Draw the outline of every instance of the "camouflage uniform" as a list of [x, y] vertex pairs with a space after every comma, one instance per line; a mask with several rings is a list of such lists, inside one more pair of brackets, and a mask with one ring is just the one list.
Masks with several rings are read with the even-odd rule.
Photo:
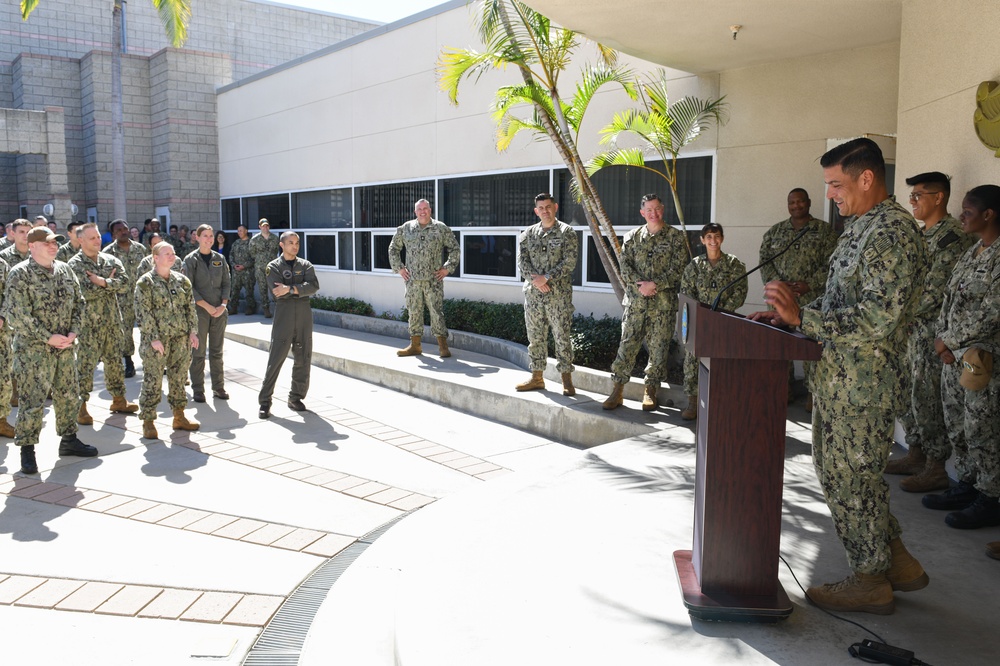
[[[230, 263], [232, 267], [232, 283], [229, 307], [229, 314], [237, 314], [241, 293], [245, 291], [246, 295], [245, 313], [254, 315], [256, 311], [256, 303], [254, 297], [254, 285], [255, 279], [254, 258], [251, 253], [250, 238], [235, 240], [230, 251]], [[245, 268], [241, 272], [235, 269], [235, 265], [241, 265]]]
[[[622, 335], [616, 358], [611, 367], [614, 382], [623, 384], [628, 382], [637, 355], [642, 343], [646, 342], [650, 360], [645, 370], [645, 383], [647, 387], [657, 387], [666, 376], [667, 355], [675, 326], [680, 279], [689, 258], [683, 234], [674, 228], [667, 226], [653, 236], [644, 225], [627, 233], [624, 239], [621, 252], [621, 271], [625, 295], [623, 303]], [[648, 299], [639, 292], [638, 281], [654, 281], [658, 292]]]
[[[796, 299], [801, 308], [822, 296], [825, 288], [830, 256], [837, 242], [837, 238], [830, 224], [810, 216], [804, 227], [813, 229], [797, 241], [794, 246], [771, 263], [762, 267], [760, 271], [763, 284], [778, 280], [788, 282], [805, 281], [810, 290]], [[803, 229], [795, 230], [790, 218], [773, 225], [764, 235], [760, 249], [760, 263], [764, 264], [786, 247]], [[802, 362], [807, 385], [814, 366], [814, 362]], [[794, 364], [789, 362], [789, 384], [794, 378]]]
[[[680, 292], [703, 303], [711, 304], [723, 287], [743, 276], [743, 279], [735, 284], [722, 295], [719, 306], [722, 310], [734, 311], [743, 305], [748, 291], [748, 283], [745, 264], [733, 255], [724, 252], [714, 267], [709, 261], [707, 255], [696, 256], [685, 268], [681, 279]], [[698, 359], [692, 354], [686, 352], [684, 363], [684, 387], [685, 395], [692, 396], [698, 395]]]
[[[403, 267], [409, 271], [410, 277], [406, 282], [406, 305], [409, 315], [409, 336], [421, 336], [423, 332], [423, 312], [425, 305], [430, 313], [432, 334], [437, 337], [447, 337], [448, 333], [443, 316], [443, 280], [438, 280], [433, 274], [442, 267], [452, 275], [459, 265], [460, 248], [451, 229], [442, 222], [433, 219], [423, 228], [415, 218], [398, 227], [390, 243], [389, 250], [390, 267], [398, 274]], [[406, 263], [402, 263], [401, 252], [406, 247]], [[447, 251], [447, 259], [442, 265], [442, 255]]]
[[[145, 274], [138, 280], [134, 293], [134, 307], [141, 335], [139, 351], [144, 367], [139, 416], [144, 422], [156, 419], [156, 410], [161, 400], [162, 378], [166, 369], [168, 385], [168, 402], [173, 410], [182, 409], [186, 406], [185, 381], [190, 365], [191, 354], [190, 333], [197, 333], [197, 321], [191, 283], [184, 275], [171, 271], [166, 280], [154, 271]], [[162, 356], [152, 348], [152, 341], [162, 342], [165, 352]]]
[[31, 446], [38, 444], [46, 396], [51, 392], [56, 419], [56, 431], [62, 437], [73, 436], [77, 431], [76, 418], [80, 403], [75, 344], [61, 350], [48, 345], [49, 338], [54, 334], [79, 336], [85, 304], [78, 279], [66, 263], [55, 261], [51, 269], [44, 268], [31, 258], [11, 269], [7, 279], [2, 317], [13, 330], [14, 377], [18, 380], [19, 408], [16, 426], [16, 445]]
[[13, 245], [13, 241], [11, 240], [5, 235], [0, 240], [0, 252], [6, 249], [10, 246]]
[[874, 575], [888, 570], [891, 560], [889, 541], [900, 536], [901, 528], [889, 509], [888, 487], [882, 475], [889, 455], [894, 419], [907, 400], [902, 391], [908, 324], [917, 305], [928, 266], [925, 244], [916, 222], [904, 208], [889, 197], [848, 224], [832, 256], [825, 294], [801, 311], [801, 331], [823, 343], [823, 351], [810, 380], [815, 403], [812, 419], [814, 465], [838, 534], [846, 550], [852, 571]]
[[179, 247], [175, 250], [175, 254], [183, 260], [190, 254], [199, 250], [200, 246], [198, 242], [192, 239], [192, 235], [188, 234], [188, 240], [178, 243]]
[[[134, 279], [136, 281], [145, 274], [153, 270], [155, 255], [149, 254], [142, 259], [136, 270], [137, 274]], [[171, 267], [171, 270], [179, 272], [183, 272], [183, 263], [180, 257], [175, 255], [175, 259]]]
[[[957, 362], [943, 366], [941, 382], [945, 421], [949, 438], [955, 453], [955, 466], [961, 480], [971, 483], [984, 495], [994, 498], [1000, 497], [1000, 368], [1000, 295], [1000, 243], [994, 242], [984, 250], [981, 241], [971, 247], [957, 263], [947, 289], [937, 326], [937, 335], [954, 354]], [[994, 357], [994, 369], [989, 385], [978, 391], [967, 390], [959, 384], [962, 368], [961, 355], [972, 346], [991, 352]]]
[[132, 295], [137, 281], [138, 265], [147, 254], [146, 247], [130, 239], [128, 249], [119, 249], [117, 241], [113, 241], [101, 251], [118, 259], [123, 265], [129, 280], [128, 288], [119, 296], [119, 306], [122, 316], [122, 324], [125, 335], [122, 353], [125, 356], [132, 356], [135, 352], [133, 329], [135, 325], [136, 317]]
[[[11, 381], [13, 356], [11, 347], [12, 341], [12, 328], [6, 321], [0, 330], [0, 413], [5, 421], [9, 413], [13, 390]], [[0, 314], [3, 310], [4, 290], [10, 269], [5, 262], [0, 261]]]
[[68, 241], [60, 246], [55, 259], [68, 263], [72, 257], [76, 255], [80, 251], [80, 247], [74, 247], [70, 241]]
[[931, 265], [921, 295], [910, 331], [907, 350], [907, 365], [911, 369], [909, 393], [912, 400], [899, 416], [909, 446], [920, 446], [928, 457], [936, 461], [946, 461], [952, 453], [945, 428], [941, 391], [941, 378], [942, 362], [934, 350], [937, 321], [954, 266], [975, 239], [964, 233], [959, 223], [949, 214], [924, 233]]
[[[810, 217], [805, 226], [813, 230], [796, 242], [794, 246], [771, 263], [760, 269], [763, 283], [779, 280], [789, 282], [803, 281], [809, 285], [811, 290], [797, 299], [800, 306], [804, 306], [823, 295], [826, 283], [830, 257], [837, 242], [837, 238], [831, 226], [824, 221]], [[760, 263], [765, 263], [786, 247], [802, 231], [794, 229], [790, 218], [774, 225], [764, 234], [760, 249]]]
[[27, 250], [23, 253], [19, 252], [14, 244], [10, 244], [7, 248], [0, 252], [0, 260], [4, 261], [10, 269], [23, 261], [27, 260], [31, 254]]
[[[129, 288], [130, 280], [121, 262], [110, 255], [99, 253], [96, 261], [79, 251], [68, 264], [79, 281], [86, 304], [83, 315], [77, 356], [81, 401], [87, 402], [93, 387], [94, 372], [98, 364], [103, 361], [106, 387], [111, 395], [125, 397], [124, 369], [121, 360], [125, 337], [118, 299]], [[107, 279], [107, 288], [93, 284], [87, 276], [87, 271]], [[115, 277], [110, 277], [113, 270]]]
[[[519, 242], [519, 269], [524, 282], [523, 289], [525, 297], [525, 320], [528, 339], [529, 371], [544, 371], [547, 365], [548, 337], [550, 324], [556, 347], [557, 368], [560, 373], [573, 373], [573, 348], [571, 336], [572, 317], [574, 313], [572, 275], [578, 256], [578, 238], [571, 226], [557, 220], [550, 229], [543, 229], [541, 221], [522, 232]], [[544, 294], [532, 285], [531, 274], [548, 276], [547, 285], [551, 290]]]
[[290, 351], [294, 356], [289, 401], [305, 398], [309, 387], [312, 344], [312, 317], [310, 297], [318, 291], [318, 283], [313, 264], [298, 257], [290, 265], [283, 256], [271, 261], [265, 268], [268, 283], [266, 288], [270, 294], [278, 282], [297, 289], [297, 294], [290, 293], [275, 299], [276, 309], [272, 328], [268, 362], [259, 397], [259, 405], [270, 406], [275, 385], [280, 371]]
[[271, 301], [273, 296], [268, 290], [265, 270], [268, 264], [280, 255], [279, 235], [272, 233], [266, 239], [259, 233], [250, 239], [249, 244], [250, 253], [253, 259], [255, 277], [258, 290], [265, 314], [269, 314], [271, 310]]
[[197, 301], [204, 300], [211, 306], [228, 305], [231, 281], [229, 267], [224, 257], [216, 251], [210, 251], [210, 259], [207, 264], [199, 251], [190, 253], [184, 260], [184, 273], [191, 282], [198, 324], [199, 347], [193, 350], [190, 371], [192, 389], [195, 394], [204, 392], [204, 369], [206, 352], [208, 352], [212, 387], [214, 392], [222, 392], [224, 388], [223, 347], [226, 326], [228, 318], [228, 308], [219, 317], [212, 317], [204, 308], [197, 306]]

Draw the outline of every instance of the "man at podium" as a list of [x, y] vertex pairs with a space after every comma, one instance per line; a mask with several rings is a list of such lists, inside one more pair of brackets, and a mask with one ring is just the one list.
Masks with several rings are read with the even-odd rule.
[[795, 293], [783, 282], [769, 282], [765, 288], [765, 299], [776, 311], [757, 313], [751, 318], [794, 327], [823, 344], [823, 352], [810, 381], [815, 403], [811, 421], [814, 465], [838, 534], [845, 548], [852, 573], [844, 581], [808, 588], [807, 595], [816, 605], [829, 610], [891, 614], [894, 610], [893, 591], [913, 591], [927, 586], [928, 578], [918, 561], [907, 552], [901, 540], [901, 528], [889, 509], [889, 489], [883, 476], [891, 446], [895, 415], [904, 408], [903, 375], [905, 368], [906, 326], [916, 308], [928, 263], [924, 242], [913, 217], [886, 192], [884, 159], [877, 143], [862, 137], [833, 148], [820, 158], [828, 194], [844, 217], [852, 217], [833, 254], [824, 298], [800, 309]]

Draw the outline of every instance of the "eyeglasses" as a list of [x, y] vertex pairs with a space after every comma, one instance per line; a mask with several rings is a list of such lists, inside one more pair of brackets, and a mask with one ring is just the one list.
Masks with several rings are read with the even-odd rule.
[[940, 194], [940, 192], [914, 192], [909, 195], [909, 201], [914, 202], [918, 201], [922, 196], [933, 195]]

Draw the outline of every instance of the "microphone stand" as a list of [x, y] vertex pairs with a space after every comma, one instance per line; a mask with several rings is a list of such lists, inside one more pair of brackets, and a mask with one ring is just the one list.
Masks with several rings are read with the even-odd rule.
[[792, 239], [782, 250], [766, 261], [760, 264], [735, 280], [724, 286], [719, 292], [711, 305], [710, 311], [717, 311], [722, 294], [739, 282], [764, 267], [772, 263], [791, 248], [797, 242], [805, 235], [814, 230], [807, 226]]

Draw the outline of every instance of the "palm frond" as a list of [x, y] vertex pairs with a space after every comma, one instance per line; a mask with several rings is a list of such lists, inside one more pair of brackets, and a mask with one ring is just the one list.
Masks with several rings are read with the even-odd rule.
[[594, 96], [601, 87], [609, 83], [619, 83], [630, 99], [635, 99], [637, 95], [630, 70], [606, 66], [602, 63], [597, 65], [585, 68], [582, 74], [581, 81], [577, 84], [575, 92], [566, 114], [568, 123], [575, 133], [579, 131], [580, 125], [588, 107]]
[[596, 46], [600, 60], [605, 66], [612, 67], [616, 67], [618, 64], [619, 53], [617, 50], [597, 42]]
[[457, 104], [458, 89], [460, 83], [463, 78], [475, 76], [477, 79], [492, 68], [503, 68], [506, 63], [494, 53], [486, 52], [479, 52], [469, 49], [462, 49], [444, 48], [437, 62], [438, 83], [441, 90], [447, 93], [452, 104]]
[[614, 114], [610, 123], [599, 131], [601, 145], [616, 145], [621, 134], [626, 133], [634, 134], [651, 145], [655, 140], [658, 134], [657, 129], [657, 122], [653, 120], [651, 114], [640, 109], [630, 108]]
[[544, 141], [548, 139], [545, 128], [541, 123], [536, 112], [529, 121], [507, 113], [497, 122], [497, 136], [496, 149], [500, 152], [507, 151], [517, 134], [526, 130], [534, 134], [533, 139], [537, 141]]
[[180, 47], [187, 41], [187, 26], [190, 20], [191, 13], [190, 0], [152, 0], [168, 38], [174, 47]]
[[588, 175], [592, 175], [603, 168], [613, 166], [624, 166], [645, 167], [645, 156], [643, 150], [637, 147], [632, 148], [614, 149], [598, 153], [591, 158], [586, 164], [586, 170]]
[[511, 112], [513, 108], [519, 105], [529, 105], [536, 109], [540, 107], [552, 118], [556, 117], [552, 99], [544, 89], [536, 83], [527, 84], [521, 84], [501, 87], [497, 92], [492, 103], [492, 115], [495, 121], [499, 122], [502, 117]]
[[671, 121], [670, 132], [674, 152], [678, 152], [697, 138], [701, 133], [709, 128], [713, 121], [721, 125], [725, 124], [728, 120], [728, 105], [723, 101], [725, 97], [714, 100], [706, 100], [690, 97], [685, 97], [672, 104], [669, 108]]
[[22, 16], [22, 20], [26, 21], [37, 6], [40, 0], [21, 0], [20, 5], [21, 12]]

